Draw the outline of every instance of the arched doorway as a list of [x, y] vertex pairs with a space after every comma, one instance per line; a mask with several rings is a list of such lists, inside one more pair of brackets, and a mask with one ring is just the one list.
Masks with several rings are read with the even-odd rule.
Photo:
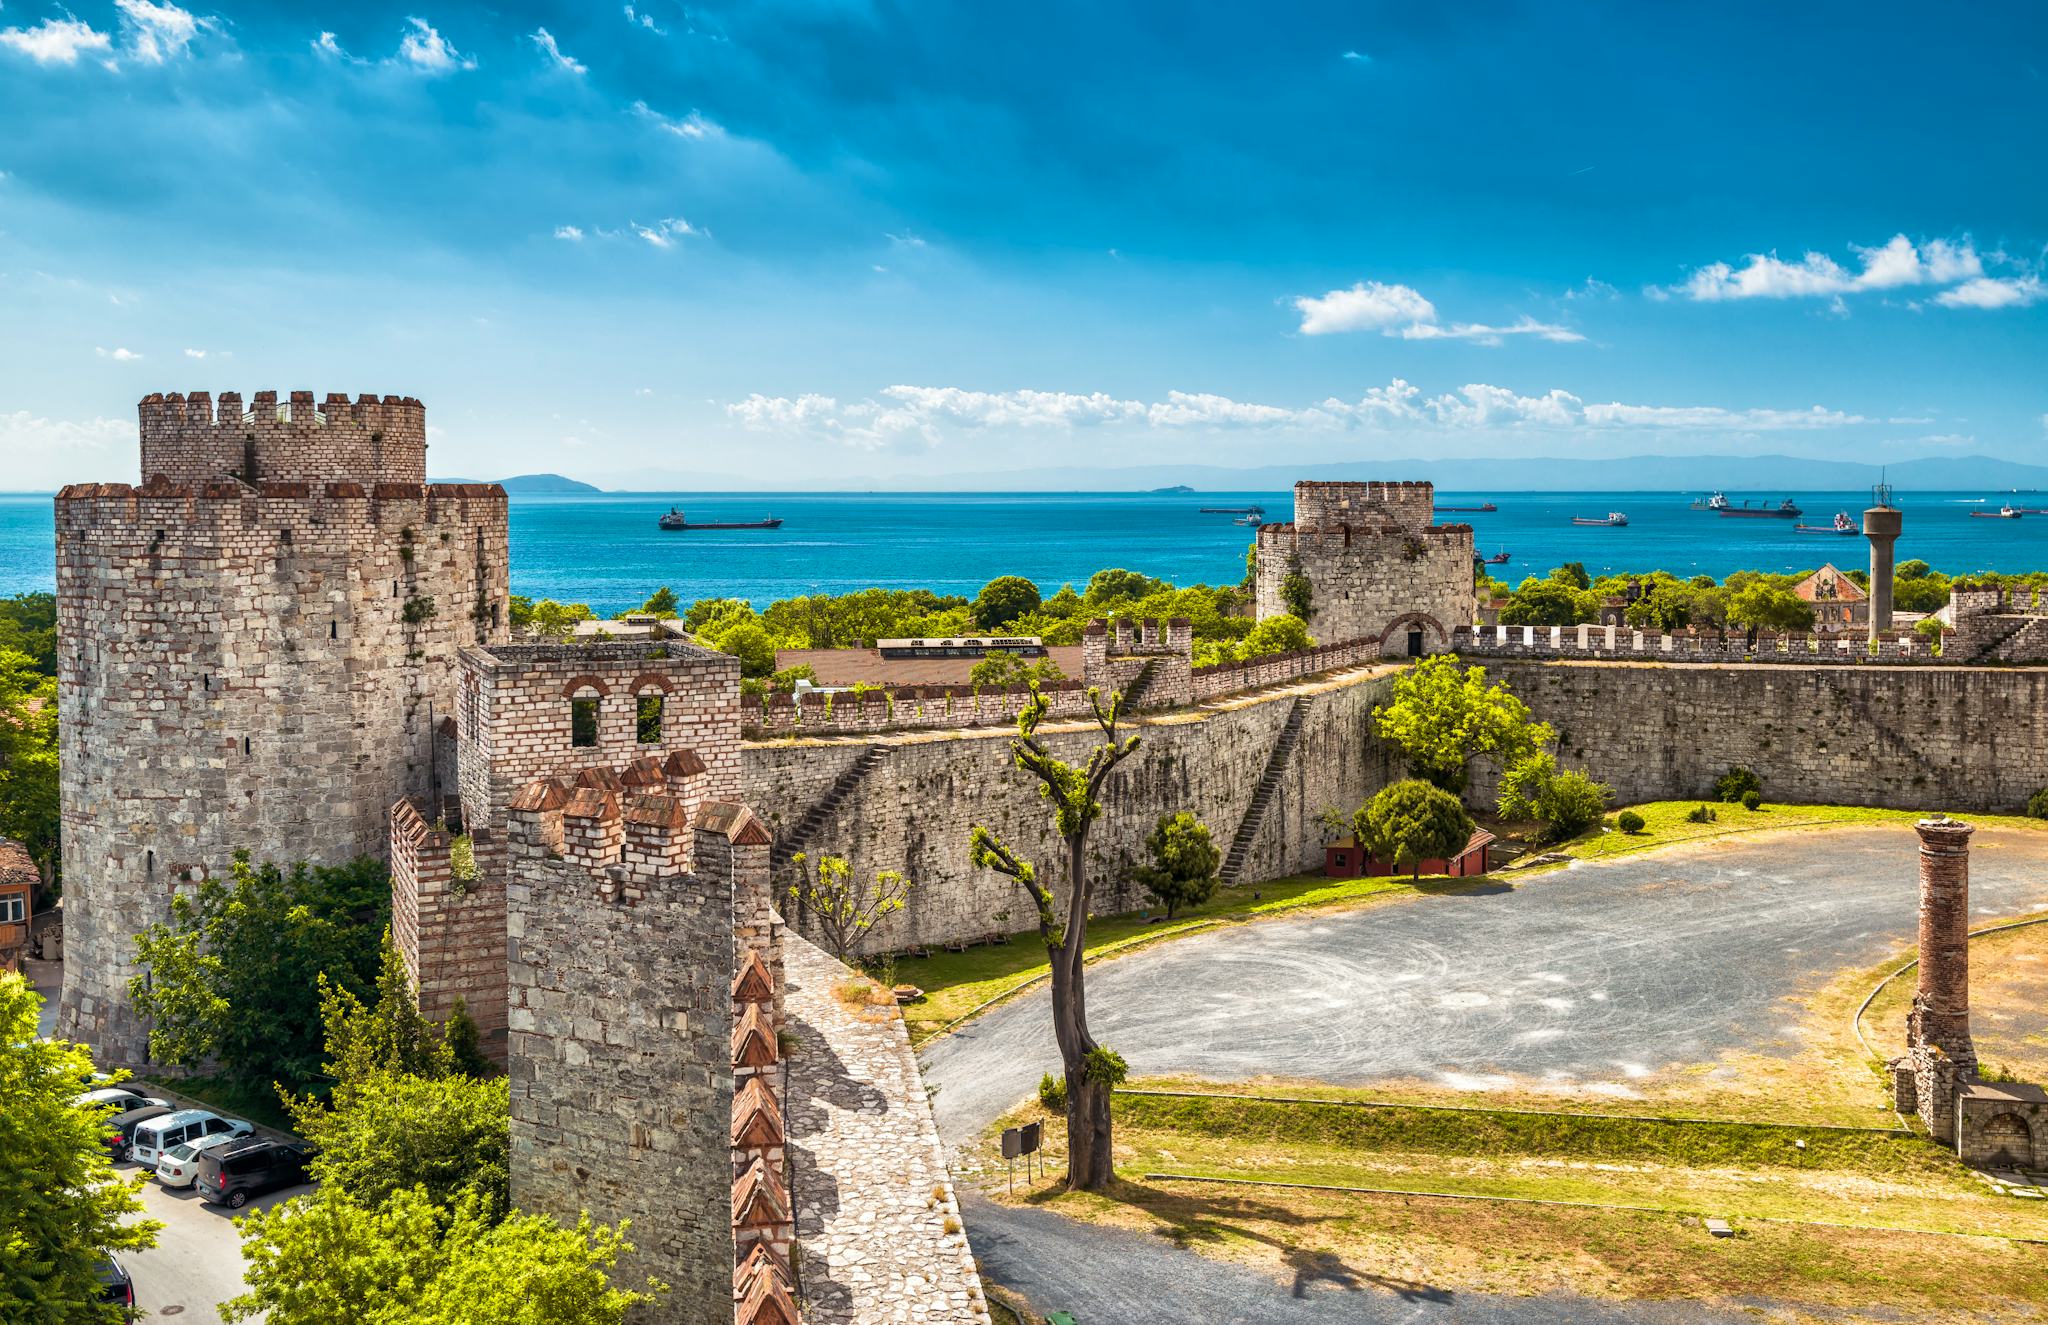
[[1981, 1161], [1982, 1167], [2013, 1169], [2033, 1167], [2032, 1135], [2026, 1121], [2016, 1113], [2002, 1113], [1991, 1118], [1983, 1127]]
[[1405, 613], [1390, 622], [1379, 637], [1379, 654], [1383, 657], [1405, 657], [1418, 658], [1450, 647], [1449, 634], [1438, 620], [1425, 613]]

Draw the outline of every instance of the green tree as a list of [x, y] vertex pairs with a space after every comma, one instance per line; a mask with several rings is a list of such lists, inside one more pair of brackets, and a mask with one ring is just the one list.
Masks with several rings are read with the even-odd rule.
[[1578, 771], [1559, 769], [1552, 754], [1537, 751], [1513, 762], [1503, 774], [1496, 806], [1504, 819], [1533, 819], [1544, 824], [1551, 841], [1562, 841], [1577, 836], [1599, 820], [1614, 796], [1611, 788]]
[[1166, 581], [1121, 568], [1108, 568], [1097, 571], [1089, 580], [1082, 600], [1086, 608], [1097, 613], [1119, 604], [1138, 600], [1172, 586]]
[[136, 936], [139, 973], [129, 984], [138, 1011], [153, 1022], [150, 1041], [152, 1057], [175, 1066], [217, 1061], [222, 1072], [243, 1086], [261, 1089], [276, 1081], [298, 1090], [320, 1072], [323, 983], [357, 995], [371, 988], [379, 970], [381, 938], [389, 919], [390, 879], [385, 865], [367, 857], [339, 867], [251, 865], [246, 852], [238, 852], [229, 880], [208, 879], [193, 893], [173, 897], [170, 919]]
[[115, 1321], [119, 1317], [99, 1302], [99, 1269], [104, 1249], [129, 1250], [152, 1246], [161, 1223], [133, 1218], [143, 1208], [136, 1194], [144, 1176], [125, 1182], [113, 1172], [101, 1134], [105, 1111], [78, 1109], [71, 1103], [94, 1069], [88, 1051], [74, 1043], [37, 1039], [41, 999], [20, 974], [0, 973], [0, 1310], [0, 1320], [68, 1325]]
[[1573, 625], [1597, 618], [1599, 605], [1595, 595], [1555, 578], [1537, 579], [1532, 577], [1523, 581], [1500, 612], [1499, 620], [1502, 625]]
[[652, 614], [663, 619], [677, 617], [680, 604], [677, 596], [670, 587], [664, 586], [656, 590], [637, 610], [642, 614]]
[[499, 1222], [475, 1196], [445, 1207], [420, 1187], [399, 1190], [379, 1204], [364, 1203], [338, 1184], [327, 1184], [316, 1194], [248, 1215], [243, 1221], [246, 1292], [221, 1305], [223, 1318], [236, 1323], [266, 1313], [267, 1325], [329, 1325], [340, 1320], [362, 1325], [621, 1325], [630, 1306], [651, 1300], [651, 1294], [612, 1287], [608, 1279], [620, 1254], [631, 1250], [625, 1223], [613, 1228], [592, 1223], [586, 1214], [568, 1229], [545, 1217], [518, 1213]]
[[872, 926], [885, 916], [903, 910], [914, 883], [902, 873], [891, 870], [880, 871], [870, 880], [860, 879], [844, 856], [820, 855], [813, 870], [805, 853], [797, 853], [791, 860], [797, 878], [788, 891], [801, 916], [806, 917], [832, 953], [844, 963]]
[[1485, 755], [1506, 766], [1550, 743], [1555, 735], [1549, 725], [1532, 720], [1527, 706], [1503, 683], [1488, 684], [1484, 667], [1463, 667], [1450, 655], [1436, 655], [1417, 662], [1394, 681], [1391, 702], [1374, 711], [1377, 732], [1403, 748], [1413, 773], [1452, 793], [1461, 793], [1468, 782], [1470, 760]]
[[1314, 643], [1302, 619], [1290, 614], [1281, 614], [1259, 621], [1239, 644], [1238, 656], [1245, 660], [1310, 648]]
[[557, 640], [570, 634], [577, 622], [593, 619], [594, 614], [587, 604], [563, 604], [551, 599], [534, 600], [519, 594], [510, 597], [509, 621], [513, 631]]
[[42, 674], [53, 677], [56, 673], [56, 608], [54, 595], [47, 592], [30, 592], [0, 600], [0, 653], [11, 651], [28, 655]]
[[1949, 577], [1932, 569], [1925, 560], [1913, 559], [1896, 566], [1894, 576], [1894, 604], [1899, 610], [1932, 613], [1946, 605], [1950, 596], [1951, 582]]
[[768, 633], [760, 623], [743, 619], [709, 642], [714, 649], [739, 659], [743, 677], [767, 678], [776, 672], [776, 648]]
[[453, 1069], [457, 1073], [481, 1079], [497, 1075], [497, 1068], [482, 1050], [480, 1029], [467, 1009], [465, 1000], [458, 994], [443, 1029]]
[[1474, 833], [1474, 822], [1457, 797], [1422, 779], [1410, 779], [1388, 785], [1354, 815], [1354, 827], [1358, 842], [1376, 857], [1397, 867], [1409, 867], [1417, 878], [1422, 860], [1452, 858], [1461, 852]]
[[1041, 605], [1040, 591], [1032, 581], [1018, 576], [1002, 576], [986, 584], [974, 600], [971, 609], [972, 620], [984, 631], [1000, 630], [1021, 617], [1038, 610]]
[[17, 649], [0, 646], [0, 835], [19, 840], [37, 866], [46, 892], [55, 882], [60, 859], [59, 760], [57, 746], [58, 709], [55, 677], [43, 671], [36, 657]]
[[1027, 663], [1020, 655], [1006, 651], [988, 654], [970, 669], [969, 681], [974, 687], [996, 689], [1012, 689], [1023, 688], [1033, 683], [1048, 687], [1056, 686], [1067, 679], [1064, 672], [1050, 656]]
[[1306, 573], [1298, 555], [1290, 555], [1279, 589], [1281, 600], [1286, 606], [1290, 615], [1305, 622], [1313, 613], [1313, 585]]
[[1550, 573], [1550, 578], [1557, 582], [1567, 584], [1577, 590], [1589, 590], [1592, 586], [1592, 582], [1583, 563], [1574, 561], [1565, 563], [1553, 569]]
[[1642, 595], [1628, 605], [1624, 618], [1631, 627], [1667, 632], [1684, 629], [1691, 622], [1696, 592], [1689, 586], [1668, 578], [1654, 581]]
[[1068, 1189], [1101, 1190], [1113, 1179], [1111, 1091], [1121, 1079], [1122, 1059], [1097, 1043], [1087, 1028], [1084, 986], [1085, 958], [1093, 881], [1087, 849], [1090, 832], [1103, 813], [1102, 791], [1113, 769], [1138, 749], [1139, 737], [1118, 738], [1117, 727], [1123, 697], [1114, 693], [1105, 702], [1094, 687], [1088, 691], [1093, 716], [1102, 738], [1080, 766], [1057, 759], [1037, 732], [1050, 703], [1036, 687], [1020, 713], [1011, 752], [1018, 767], [1039, 782], [1062, 845], [1067, 886], [1064, 916], [1052, 888], [1039, 882], [1035, 863], [1016, 854], [994, 831], [979, 822], [971, 827], [971, 863], [1012, 879], [1034, 904], [1051, 971], [1051, 1001], [1055, 1034], [1067, 1083]]
[[1168, 920], [1173, 919], [1179, 906], [1203, 904], [1214, 894], [1222, 856], [1206, 826], [1192, 812], [1182, 811], [1161, 816], [1145, 842], [1152, 863], [1137, 868], [1132, 874], [1148, 893], [1167, 907]]
[[1727, 618], [1730, 623], [1746, 628], [1752, 634], [1764, 630], [1783, 632], [1811, 630], [1814, 619], [1813, 607], [1788, 588], [1764, 583], [1752, 583], [1734, 592], [1728, 603]]
[[444, 1207], [473, 1194], [495, 1219], [509, 1208], [509, 1091], [504, 1077], [467, 1074], [458, 1067], [450, 1032], [420, 1015], [403, 961], [387, 937], [371, 1003], [321, 978], [319, 992], [329, 1090], [285, 1097], [298, 1133], [321, 1148], [312, 1170], [317, 1181], [348, 1192], [352, 1200], [373, 1207], [415, 1184]]

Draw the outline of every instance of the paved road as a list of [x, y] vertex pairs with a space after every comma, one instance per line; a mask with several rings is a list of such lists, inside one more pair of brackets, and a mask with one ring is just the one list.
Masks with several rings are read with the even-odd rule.
[[[191, 1189], [167, 1190], [150, 1180], [141, 1191], [146, 1214], [165, 1223], [155, 1247], [144, 1251], [120, 1253], [135, 1282], [141, 1318], [147, 1320], [173, 1316], [184, 1325], [218, 1325], [217, 1304], [243, 1291], [240, 1239], [233, 1217], [313, 1190], [305, 1185], [255, 1198], [240, 1213], [202, 1202]], [[121, 1165], [121, 1172], [134, 1173], [134, 1165]]]
[[[1815, 976], [1880, 958], [1916, 931], [1917, 837], [1903, 825], [1740, 838], [1572, 867], [1512, 887], [1490, 882], [1463, 893], [1411, 898], [1331, 915], [1288, 918], [1192, 937], [1092, 968], [1088, 976], [1091, 1029], [1125, 1055], [1134, 1074], [1183, 1073], [1225, 1081], [1272, 1073], [1350, 1085], [1410, 1076], [1478, 1088], [1507, 1073], [1611, 1092], [1668, 1064], [1705, 1061], [1726, 1049], [1768, 1042], [1784, 1012], [1781, 999]], [[942, 1135], [955, 1142], [970, 1137], [1034, 1089], [1039, 1076], [1057, 1062], [1043, 990], [1001, 1007], [925, 1049], [924, 1068]], [[1973, 914], [1981, 921], [2048, 904], [2048, 841], [2029, 833], [1979, 831], [1972, 878]]]
[[[1616, 1088], [1667, 1063], [1699, 1061], [1727, 1048], [1769, 1040], [1784, 997], [1813, 976], [1880, 958], [1915, 932], [1917, 840], [1909, 827], [1887, 827], [1739, 839], [1554, 872], [1521, 885], [1395, 902], [1330, 916], [1284, 919], [1179, 941], [1090, 969], [1090, 1013], [1097, 1036], [1121, 1049], [1136, 1073], [1187, 1073], [1227, 1080], [1267, 1073], [1348, 1083], [1414, 1075], [1482, 1087], [1491, 1075], [1513, 1073]], [[1206, 1257], [1147, 1236], [1069, 1222], [1047, 1211], [1000, 1207], [968, 1194], [962, 1205], [971, 1244], [989, 1279], [1026, 1294], [1040, 1310], [1071, 1309], [1080, 1322], [1320, 1325], [1658, 1325], [1750, 1319], [1677, 1304], [1486, 1296], [1387, 1280], [1323, 1259], [1305, 1260], [1288, 1280]], [[924, 1063], [942, 1133], [954, 1142], [970, 1137], [1028, 1093], [1056, 1059], [1043, 994], [1017, 1000], [927, 1048]], [[2048, 904], [2048, 845], [2035, 836], [1980, 831], [1973, 867], [1972, 908], [1979, 922]]]
[[1607, 1303], [1569, 1296], [1518, 1297], [1470, 1293], [1376, 1276], [1330, 1257], [1305, 1258], [1283, 1282], [1250, 1268], [1214, 1260], [1138, 1233], [1073, 1224], [1048, 1211], [999, 1206], [966, 1194], [961, 1202], [976, 1256], [989, 1280], [1024, 1294], [1039, 1311], [1068, 1310], [1080, 1325], [1361, 1325], [1732, 1325], [1757, 1319], [1740, 1311], [1709, 1311], [1691, 1303]]

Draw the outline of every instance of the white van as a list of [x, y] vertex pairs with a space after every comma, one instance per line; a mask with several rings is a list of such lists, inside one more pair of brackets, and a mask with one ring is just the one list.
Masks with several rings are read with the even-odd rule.
[[163, 1153], [187, 1142], [214, 1135], [242, 1136], [254, 1132], [251, 1123], [225, 1119], [206, 1110], [186, 1109], [146, 1121], [136, 1127], [128, 1157], [143, 1168], [154, 1169]]

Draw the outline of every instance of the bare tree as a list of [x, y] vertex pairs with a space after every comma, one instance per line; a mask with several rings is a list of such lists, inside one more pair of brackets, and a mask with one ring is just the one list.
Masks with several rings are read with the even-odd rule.
[[1126, 1074], [1124, 1060], [1113, 1050], [1098, 1044], [1088, 1032], [1083, 979], [1092, 880], [1087, 869], [1087, 838], [1102, 810], [1101, 791], [1111, 771], [1139, 746], [1137, 735], [1119, 740], [1117, 730], [1122, 694], [1112, 694], [1106, 704], [1092, 687], [1088, 693], [1093, 715], [1103, 737], [1079, 768], [1055, 758], [1036, 732], [1050, 705], [1035, 683], [1020, 715], [1012, 750], [1016, 765], [1040, 781], [1043, 794], [1054, 808], [1056, 830], [1064, 847], [1068, 889], [1064, 919], [1053, 891], [1038, 880], [1037, 870], [984, 825], [974, 824], [970, 838], [973, 864], [1012, 878], [1034, 902], [1050, 965], [1054, 1027], [1067, 1087], [1068, 1190], [1099, 1190], [1112, 1179], [1110, 1093]]
[[858, 880], [845, 857], [820, 855], [814, 874], [804, 853], [797, 853], [792, 859], [797, 881], [787, 890], [802, 912], [809, 916], [828, 949], [843, 962], [878, 920], [903, 908], [913, 885], [901, 872], [887, 870], [877, 873], [871, 883]]

